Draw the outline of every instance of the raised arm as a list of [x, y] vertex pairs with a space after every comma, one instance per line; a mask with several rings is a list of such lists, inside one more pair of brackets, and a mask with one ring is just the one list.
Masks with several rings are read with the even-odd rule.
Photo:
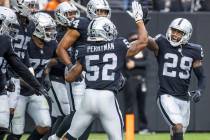
[[142, 9], [141, 4], [140, 5], [137, 1], [133, 1], [132, 4], [132, 8], [133, 16], [136, 22], [138, 35], [138, 39], [135, 41], [130, 43], [130, 45], [129, 49], [127, 53], [127, 56], [132, 56], [136, 55], [139, 51], [143, 50], [147, 45], [148, 41], [148, 34], [146, 29], [144, 25], [143, 18], [143, 13]]

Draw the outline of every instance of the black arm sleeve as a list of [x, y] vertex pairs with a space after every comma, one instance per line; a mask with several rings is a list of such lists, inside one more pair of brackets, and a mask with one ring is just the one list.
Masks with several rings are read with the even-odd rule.
[[198, 80], [198, 89], [202, 91], [205, 89], [206, 79], [205, 74], [204, 76], [204, 71], [203, 66], [199, 66], [201, 67], [197, 67], [193, 69], [194, 72]]
[[6, 59], [7, 61], [17, 74], [26, 82], [34, 89], [39, 90], [41, 87], [40, 83], [38, 81], [32, 74], [28, 69], [21, 61], [16, 55], [10, 55], [6, 57]]
[[135, 64], [135, 67], [138, 68], [145, 68], [147, 64], [147, 61], [145, 60], [134, 60]]
[[23, 60], [23, 62], [28, 68], [32, 66], [31, 65], [29, 59], [29, 55], [27, 50], [25, 50], [25, 56]]

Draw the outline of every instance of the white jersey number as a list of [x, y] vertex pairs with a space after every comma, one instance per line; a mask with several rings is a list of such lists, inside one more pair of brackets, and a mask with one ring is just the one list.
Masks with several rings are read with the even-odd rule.
[[[166, 53], [164, 56], [165, 59], [167, 60], [171, 59], [173, 61], [171, 62], [165, 62], [164, 64], [163, 71], [163, 75], [171, 77], [176, 77], [178, 73], [179, 78], [184, 79], [188, 79], [190, 76], [190, 71], [192, 64], [193, 59], [189, 57], [183, 56], [182, 58], [181, 56], [180, 64], [178, 64], [179, 60], [177, 59], [179, 59], [177, 55], [175, 54], [170, 53]], [[183, 71], [181, 72], [176, 72], [178, 71], [176, 71], [172, 69], [177, 67], [179, 66]]]
[[33, 68], [36, 73], [35, 72], [36, 78], [38, 78], [42, 77], [42, 76], [44, 69], [44, 68], [39, 70], [38, 72], [37, 69], [39, 66], [47, 67], [46, 66], [49, 62], [51, 60], [43, 59], [30, 59], [30, 62]]
[[[103, 62], [108, 63], [110, 64], [105, 64], [102, 68], [102, 77], [101, 75], [102, 80], [109, 80], [114, 81], [115, 75], [116, 74], [112, 71], [110, 70], [114, 70], [117, 66], [117, 56], [113, 53], [108, 53], [103, 56]], [[94, 63], [94, 61], [99, 61], [99, 55], [87, 55], [89, 56], [85, 56], [86, 62], [86, 68], [87, 70], [86, 77], [88, 81], [95, 81], [99, 79], [100, 69], [99, 67], [95, 65], [91, 66], [91, 62]]]

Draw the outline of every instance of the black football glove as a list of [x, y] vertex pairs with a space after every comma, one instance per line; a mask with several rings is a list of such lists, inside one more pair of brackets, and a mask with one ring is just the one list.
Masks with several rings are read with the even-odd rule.
[[189, 93], [191, 97], [191, 100], [195, 103], [199, 102], [201, 97], [201, 95], [202, 95], [200, 90], [196, 90], [194, 91], [190, 91]]
[[46, 75], [42, 83], [42, 84], [47, 91], [49, 91], [52, 85], [50, 79], [48, 74], [47, 77]]
[[11, 79], [7, 81], [6, 87], [7, 91], [11, 92], [15, 92], [15, 84], [14, 83]]
[[68, 72], [73, 66], [73, 64], [71, 63], [67, 65], [66, 65], [68, 69]]

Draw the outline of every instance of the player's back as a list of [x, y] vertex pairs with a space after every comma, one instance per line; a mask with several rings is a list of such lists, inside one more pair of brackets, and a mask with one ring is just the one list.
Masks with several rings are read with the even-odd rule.
[[119, 81], [122, 77], [121, 71], [125, 62], [125, 60], [127, 52], [127, 48], [128, 48], [125, 42], [124, 38], [118, 38], [113, 41], [107, 42], [94, 43], [90, 43], [87, 45], [85, 45], [77, 47], [77, 58], [81, 60], [81, 62], [83, 65], [86, 72], [85, 76], [87, 88], [105, 90], [119, 91]]

